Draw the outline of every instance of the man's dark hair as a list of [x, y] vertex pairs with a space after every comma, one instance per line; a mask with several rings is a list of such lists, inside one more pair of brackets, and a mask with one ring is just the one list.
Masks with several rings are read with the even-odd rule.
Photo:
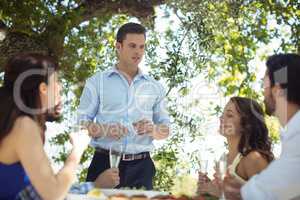
[[144, 34], [144, 35], [146, 39], [146, 29], [141, 24], [135, 23], [130, 22], [125, 24], [120, 27], [117, 33], [117, 42], [123, 43], [122, 42], [125, 38], [127, 34]]
[[281, 88], [286, 89], [287, 89], [287, 100], [300, 106], [300, 55], [294, 54], [278, 54], [269, 57], [266, 63], [267, 67], [267, 74], [271, 82], [271, 86], [272, 88], [275, 84], [279, 84]]

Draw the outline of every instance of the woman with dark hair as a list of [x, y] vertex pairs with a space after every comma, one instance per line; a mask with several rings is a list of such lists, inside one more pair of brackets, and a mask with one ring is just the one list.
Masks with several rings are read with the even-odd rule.
[[75, 170], [80, 160], [80, 158], [89, 141], [88, 135], [71, 133], [70, 137], [73, 147], [62, 169], [56, 175], [52, 169], [50, 163], [44, 151], [43, 146], [45, 138], [45, 122], [51, 110], [59, 111], [60, 99], [60, 85], [57, 79], [57, 64], [49, 57], [37, 54], [24, 53], [17, 55], [10, 59], [5, 67], [4, 83], [0, 90], [0, 199], [15, 199], [19, 192], [29, 185], [33, 186], [42, 199], [61, 199], [65, 197], [75, 177]]
[[[242, 183], [244, 183], [254, 175], [265, 169], [274, 158], [273, 154], [271, 151], [271, 143], [266, 125], [264, 119], [264, 114], [262, 108], [255, 100], [242, 97], [232, 97], [225, 107], [224, 111], [220, 119], [220, 134], [226, 138], [228, 143], [228, 152], [227, 156], [228, 170], [230, 174], [238, 179]], [[220, 196], [220, 182], [217, 173], [215, 175], [215, 179], [211, 182], [206, 174], [199, 172], [198, 191], [201, 194], [208, 193], [215, 196]]]

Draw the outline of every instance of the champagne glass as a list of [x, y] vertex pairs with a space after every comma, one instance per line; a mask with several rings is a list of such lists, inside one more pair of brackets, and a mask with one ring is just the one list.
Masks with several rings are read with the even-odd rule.
[[[204, 181], [206, 184], [209, 180], [208, 175], [208, 160], [204, 159], [200, 159], [199, 162], [198, 180], [198, 181], [202, 181], [200, 182]], [[196, 193], [201, 194], [199, 189], [198, 187], [198, 192]], [[202, 183], [200, 187], [203, 187]]]
[[[221, 180], [224, 181], [224, 178], [226, 174], [227, 170], [227, 153], [223, 153], [220, 158], [218, 162], [218, 169], [220, 176]], [[220, 200], [225, 200], [224, 188], [222, 186], [222, 191], [221, 195]]]
[[118, 168], [121, 158], [122, 157], [124, 148], [122, 143], [113, 143], [110, 147], [109, 155], [110, 161], [110, 167], [113, 168]]
[[202, 173], [207, 174], [208, 172], [208, 160], [202, 159], [199, 161], [199, 171]]

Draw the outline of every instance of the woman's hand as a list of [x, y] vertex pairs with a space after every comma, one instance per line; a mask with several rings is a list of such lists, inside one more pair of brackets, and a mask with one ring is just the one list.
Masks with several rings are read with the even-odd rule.
[[220, 181], [216, 174], [214, 175], [214, 179], [212, 180], [209, 179], [206, 174], [199, 172], [198, 183], [198, 194], [202, 195], [207, 193], [213, 196], [219, 197], [221, 196], [221, 192]]
[[74, 156], [72, 157], [79, 163], [81, 157], [84, 151], [88, 146], [90, 142], [91, 139], [89, 135], [87, 130], [84, 129], [77, 132], [70, 133], [70, 141], [73, 147], [70, 156]]
[[207, 174], [208, 173], [204, 173], [200, 172], [198, 174], [198, 186], [197, 193], [201, 195], [202, 194], [208, 193], [208, 186], [211, 181], [208, 177]]

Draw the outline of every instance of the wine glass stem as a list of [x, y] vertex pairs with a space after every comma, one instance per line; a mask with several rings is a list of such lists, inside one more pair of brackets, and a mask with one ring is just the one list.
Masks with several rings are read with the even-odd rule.
[[220, 199], [218, 200], [226, 200], [224, 190], [222, 190]]

